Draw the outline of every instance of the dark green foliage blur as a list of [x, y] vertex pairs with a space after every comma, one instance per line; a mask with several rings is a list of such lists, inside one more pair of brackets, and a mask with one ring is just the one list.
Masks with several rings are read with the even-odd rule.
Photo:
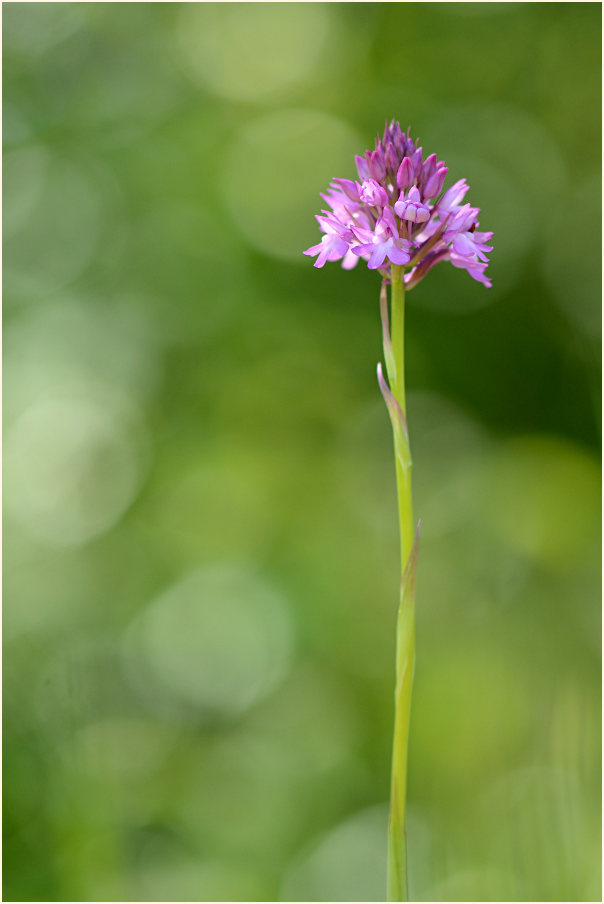
[[416, 514], [423, 519], [417, 586], [417, 652], [409, 778], [409, 871], [413, 901], [600, 901], [600, 110], [601, 5], [592, 3], [349, 4], [4, 3], [4, 901], [383, 900], [392, 718], [395, 608], [400, 574], [390, 426], [374, 375], [381, 356], [377, 277], [365, 268], [316, 270], [301, 251], [319, 239], [314, 216], [330, 177], [353, 177], [353, 156], [369, 147], [386, 118], [397, 118], [450, 166], [450, 181], [466, 177], [484, 230], [495, 230], [491, 291], [444, 263], [408, 296], [408, 387]]

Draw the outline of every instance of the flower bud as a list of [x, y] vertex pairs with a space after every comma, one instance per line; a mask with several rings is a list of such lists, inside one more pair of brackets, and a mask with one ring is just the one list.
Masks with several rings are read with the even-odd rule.
[[414, 181], [414, 171], [412, 162], [409, 157], [404, 157], [397, 173], [397, 186], [400, 190], [404, 191], [412, 185]]
[[447, 167], [442, 167], [435, 172], [428, 180], [425, 185], [423, 194], [425, 199], [436, 197], [441, 192], [448, 169]]
[[386, 166], [383, 154], [380, 150], [376, 150], [371, 155], [369, 166], [371, 175], [377, 182], [381, 182], [384, 178], [386, 174]]
[[369, 168], [366, 158], [359, 155], [355, 155], [355, 161], [357, 168], [358, 173], [361, 180], [365, 180], [371, 178], [371, 174]]
[[392, 143], [389, 143], [386, 148], [385, 157], [386, 168], [388, 173], [396, 173], [398, 165], [399, 157], [395, 148]]
[[421, 173], [423, 148], [421, 146], [415, 150], [411, 159], [412, 165], [413, 163], [414, 177], [417, 179]]
[[436, 171], [437, 154], [433, 153], [426, 159], [423, 165], [421, 175], [421, 181], [425, 184], [431, 177]]

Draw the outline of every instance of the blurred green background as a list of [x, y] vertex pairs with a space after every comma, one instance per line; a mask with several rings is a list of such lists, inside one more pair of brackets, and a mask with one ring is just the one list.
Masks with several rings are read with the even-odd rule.
[[423, 520], [418, 580], [417, 662], [409, 775], [410, 896], [417, 901], [600, 900], [600, 835], [600, 24], [600, 4], [358, 4], [4, 3], [4, 427], [5, 431], [4, 758], [4, 900], [384, 900], [398, 546], [391, 429], [374, 374], [381, 352], [377, 276], [365, 270], [315, 269], [301, 251], [319, 239], [314, 216], [330, 177], [353, 177], [353, 160], [393, 116], [472, 184], [469, 200], [482, 208], [481, 227], [495, 232], [491, 292], [444, 264], [408, 296], [408, 379], [416, 512]]

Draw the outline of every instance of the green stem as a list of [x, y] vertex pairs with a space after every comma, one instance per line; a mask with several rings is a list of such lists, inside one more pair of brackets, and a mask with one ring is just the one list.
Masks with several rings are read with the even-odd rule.
[[[403, 267], [392, 264], [391, 287], [391, 335], [392, 349], [395, 366], [395, 376], [391, 382], [391, 390], [406, 417], [404, 328], [405, 320], [405, 294], [403, 278]], [[411, 481], [412, 464], [407, 436], [406, 448], [396, 450], [396, 468], [401, 550], [401, 570], [405, 568], [412, 548], [414, 532], [412, 508]]]
[[397, 490], [401, 549], [401, 596], [397, 621], [395, 707], [388, 859], [388, 901], [408, 901], [406, 851], [406, 795], [409, 728], [414, 659], [414, 635], [415, 619], [414, 584], [417, 547], [414, 537], [411, 488], [411, 473], [412, 467], [407, 428], [404, 371], [404, 292], [403, 267], [391, 265], [391, 355], [394, 365], [390, 378], [391, 390], [402, 413], [403, 429], [394, 430]]

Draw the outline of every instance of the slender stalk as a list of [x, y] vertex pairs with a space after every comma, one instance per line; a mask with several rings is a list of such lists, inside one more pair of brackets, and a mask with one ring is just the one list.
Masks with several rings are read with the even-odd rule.
[[392, 264], [391, 287], [391, 338], [392, 350], [395, 367], [395, 375], [391, 382], [391, 390], [405, 417], [406, 448], [400, 449], [395, 448], [396, 458], [397, 491], [399, 516], [401, 551], [401, 569], [404, 570], [410, 554], [413, 541], [414, 531], [412, 508], [411, 481], [412, 462], [410, 454], [406, 420], [405, 369], [404, 329], [405, 323], [405, 294], [403, 278], [403, 267]]
[[393, 425], [401, 551], [401, 592], [397, 623], [395, 704], [388, 856], [388, 901], [408, 901], [406, 850], [406, 795], [408, 743], [412, 685], [413, 680], [415, 611], [414, 592], [417, 534], [414, 541], [411, 487], [411, 460], [407, 427], [404, 369], [404, 293], [403, 270], [401, 266], [391, 265], [391, 333], [388, 328], [387, 306], [382, 304], [382, 316], [384, 324], [384, 350], [390, 383], [390, 391], [382, 386]]

